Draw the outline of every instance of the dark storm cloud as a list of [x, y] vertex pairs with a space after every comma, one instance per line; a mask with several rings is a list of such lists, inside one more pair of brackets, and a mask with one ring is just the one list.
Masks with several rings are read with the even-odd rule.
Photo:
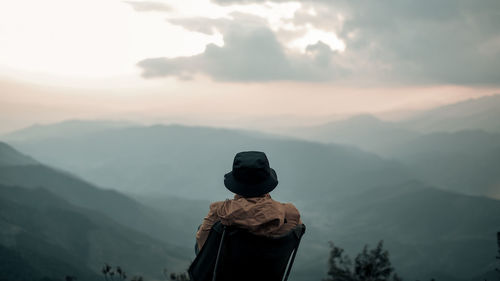
[[132, 6], [135, 11], [142, 12], [158, 11], [161, 12], [172, 11], [171, 7], [163, 3], [150, 1], [140, 1], [142, 2], [136, 1], [122, 1]]
[[182, 21], [183, 26], [191, 30], [210, 34], [216, 29], [224, 34], [224, 46], [220, 47], [214, 44], [209, 44], [203, 53], [195, 56], [169, 59], [165, 58], [154, 58], [143, 60], [137, 64], [143, 69], [143, 76], [147, 78], [172, 76], [184, 79], [189, 79], [196, 74], [205, 74], [219, 81], [247, 81], [306, 80], [331, 80], [342, 72], [334, 68], [330, 60], [336, 53], [326, 45], [320, 42], [310, 46], [305, 54], [290, 55], [285, 53], [284, 48], [276, 38], [275, 34], [266, 26], [266, 22], [262, 18], [240, 14], [233, 14], [236, 20], [187, 19]]

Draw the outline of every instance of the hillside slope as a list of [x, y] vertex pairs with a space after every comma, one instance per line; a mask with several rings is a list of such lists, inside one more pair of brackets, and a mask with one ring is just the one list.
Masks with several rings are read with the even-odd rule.
[[132, 274], [142, 275], [151, 278], [160, 278], [162, 268], [166, 266], [177, 268], [185, 261], [185, 257], [180, 256], [170, 247], [157, 240], [119, 224], [98, 212], [76, 207], [72, 205], [42, 188], [30, 189], [0, 185], [0, 208], [2, 215], [0, 219], [1, 230], [0, 235], [2, 259], [9, 259], [13, 263], [9, 270], [0, 272], [1, 277], [10, 280], [17, 280], [16, 274], [25, 274], [24, 270], [18, 270], [27, 266], [31, 274], [30, 278], [37, 279], [44, 277], [59, 279], [66, 275], [77, 276], [79, 280], [97, 280], [100, 268], [106, 263], [123, 266]]
[[[393, 161], [386, 161], [375, 155], [363, 152], [353, 148], [337, 145], [329, 145], [289, 139], [254, 137], [240, 131], [197, 127], [171, 126], [156, 126], [131, 128], [101, 132], [76, 138], [55, 138], [39, 141], [13, 142], [14, 147], [56, 167], [63, 167], [99, 185], [137, 194], [158, 193], [193, 199], [202, 199], [215, 200], [232, 196], [223, 186], [223, 175], [229, 171], [235, 154], [244, 150], [260, 150], [265, 151], [277, 172], [281, 188], [276, 189], [276, 195], [286, 200], [324, 200], [324, 194], [331, 196], [340, 196], [377, 185], [402, 182], [414, 178], [403, 166]], [[311, 193], [309, 188], [314, 188], [315, 192]]]
[[35, 165], [39, 163], [32, 158], [28, 156], [22, 154], [17, 151], [5, 143], [1, 142], [0, 143], [0, 167], [3, 166], [8, 166], [31, 165]]
[[[496, 233], [500, 227], [500, 217], [492, 214], [500, 214], [500, 201], [481, 197], [463, 195], [433, 188], [417, 181], [413, 181], [403, 184], [381, 187], [367, 191], [359, 195], [332, 201], [326, 204], [319, 204], [302, 210], [306, 216], [303, 220], [313, 227], [304, 238], [304, 245], [301, 249], [307, 257], [300, 256], [297, 270], [306, 277], [308, 272], [325, 272], [328, 254], [326, 241], [332, 241], [337, 245], [345, 248], [351, 257], [360, 252], [364, 244], [375, 246], [379, 240], [384, 240], [385, 246], [390, 251], [391, 259], [397, 271], [406, 280], [429, 280], [433, 278], [444, 281], [469, 280], [483, 281], [480, 276], [492, 271], [498, 265], [495, 259], [496, 249]], [[317, 260], [324, 260], [323, 264], [318, 264]], [[316, 275], [316, 280], [322, 276]]]
[[404, 163], [421, 179], [445, 189], [466, 194], [486, 196], [494, 198], [500, 198], [500, 147], [500, 134], [495, 134], [470, 130], [451, 133], [442, 132], [424, 135], [407, 142], [394, 145], [388, 156], [395, 158]]
[[354, 146], [369, 152], [376, 153], [383, 156], [390, 152], [393, 146], [409, 141], [420, 135], [420, 133], [409, 130], [397, 123], [391, 122], [383, 121], [371, 115], [359, 115], [346, 119], [328, 123], [317, 126], [294, 128], [285, 131], [285, 134], [300, 138], [326, 143], [335, 143]]
[[423, 112], [401, 123], [406, 128], [426, 133], [439, 131], [454, 132], [467, 129], [478, 130], [482, 130], [495, 133], [500, 133], [500, 107], [500, 94], [497, 94], [468, 100], [448, 105], [443, 106]]
[[[33, 188], [42, 187], [73, 204], [76, 206], [101, 212], [120, 223], [168, 243], [181, 245], [192, 241], [186, 237], [192, 235], [196, 226], [193, 226], [191, 230], [185, 232], [173, 226], [173, 224], [178, 224], [180, 218], [159, 212], [154, 209], [141, 204], [135, 200], [114, 190], [106, 190], [95, 186], [67, 172], [61, 171], [36, 162], [33, 164], [21, 165], [6, 162], [4, 166], [0, 166], [0, 184]], [[10, 155], [17, 155], [18, 158], [24, 156], [10, 147]], [[6, 159], [2, 153], [0, 149], [0, 159]], [[0, 142], [0, 145], [7, 147], [9, 146]]]
[[[495, 232], [500, 226], [497, 216], [490, 215], [500, 212], [499, 202], [488, 198], [468, 196], [433, 188], [419, 181], [401, 163], [385, 160], [372, 154], [344, 146], [276, 138], [255, 137], [237, 131], [177, 126], [153, 126], [141, 128], [131, 128], [102, 132], [72, 139], [55, 138], [39, 141], [16, 143], [18, 147], [29, 149], [46, 160], [71, 169], [81, 175], [86, 174], [100, 180], [118, 184], [117, 189], [132, 190], [150, 199], [140, 199], [168, 213], [173, 209], [185, 210], [191, 208], [197, 212], [208, 211], [208, 201], [197, 201], [191, 205], [181, 203], [182, 198], [219, 200], [232, 195], [223, 188], [222, 175], [230, 169], [234, 152], [250, 149], [265, 150], [272, 165], [277, 170], [280, 183], [272, 195], [276, 200], [294, 202], [301, 212], [308, 229], [294, 267], [293, 280], [320, 280], [325, 276], [329, 239], [347, 249], [351, 254], [360, 251], [365, 243], [373, 245], [382, 238], [391, 252], [393, 262], [401, 275], [408, 280], [426, 280], [432, 277], [445, 281], [472, 280], [491, 271], [494, 262]], [[198, 222], [201, 216], [182, 210], [180, 214], [189, 224]], [[171, 201], [172, 195], [178, 195], [180, 207]], [[163, 201], [170, 205], [162, 208]]]

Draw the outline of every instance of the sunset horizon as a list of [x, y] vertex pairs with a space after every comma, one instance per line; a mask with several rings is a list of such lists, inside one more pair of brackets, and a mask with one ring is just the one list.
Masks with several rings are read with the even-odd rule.
[[[148, 123], [183, 123], [196, 125], [265, 128], [303, 124], [320, 124], [360, 114], [372, 114], [389, 120], [407, 117], [416, 112], [465, 100], [500, 93], [498, 70], [500, 42], [496, 31], [489, 29], [492, 10], [486, 5], [472, 8], [469, 4], [451, 1], [446, 5], [397, 6], [380, 14], [361, 15], [371, 7], [340, 1], [328, 4], [320, 1], [295, 2], [291, 1], [156, 1], [88, 1], [71, 4], [61, 0], [53, 0], [43, 3], [25, 0], [0, 4], [0, 34], [2, 38], [0, 58], [0, 132], [7, 132], [37, 123], [54, 123], [69, 119], [116, 119]], [[255, 122], [250, 120], [276, 119], [276, 116], [291, 116], [290, 122]], [[454, 31], [442, 37], [436, 32], [440, 29]], [[411, 45], [422, 43], [425, 38], [433, 47]], [[483, 26], [482, 33], [464, 32]], [[434, 26], [433, 33], [423, 27], [424, 23]], [[230, 60], [239, 56], [238, 63]], [[463, 45], [449, 45], [459, 41]]]

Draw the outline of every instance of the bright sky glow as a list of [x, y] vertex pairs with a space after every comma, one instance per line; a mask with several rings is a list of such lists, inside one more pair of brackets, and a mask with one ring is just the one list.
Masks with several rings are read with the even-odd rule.
[[271, 25], [279, 22], [283, 19], [288, 19], [293, 18], [294, 14], [302, 5], [298, 2], [291, 2], [279, 3], [265, 2], [261, 4], [234, 5], [228, 6], [221, 6], [214, 4], [208, 0], [184, 0], [182, 1], [163, 1], [174, 8], [171, 15], [177, 17], [194, 17], [217, 18], [231, 18], [230, 13], [238, 12], [250, 14], [268, 19]]
[[107, 1], [93, 0], [78, 1], [56, 0], [39, 1], [35, 0], [0, 1], [0, 67], [24, 71], [84, 78], [89, 77], [101, 78], [125, 75], [138, 75], [136, 62], [147, 57], [163, 57], [188, 56], [202, 52], [208, 43], [223, 44], [221, 34], [209, 35], [187, 31], [180, 27], [169, 24], [162, 13], [138, 13], [129, 5], [120, 1], [112, 0]]
[[298, 2], [274, 3], [269, 2], [262, 5], [253, 4], [251, 5], [243, 5], [245, 6], [237, 5], [231, 8], [235, 11], [246, 13], [261, 17], [266, 18], [271, 28], [276, 31], [286, 24], [283, 20], [286, 19], [292, 19], [296, 11], [301, 8], [301, 4]]
[[345, 50], [346, 46], [344, 42], [338, 38], [336, 34], [332, 32], [325, 31], [314, 28], [312, 25], [308, 24], [305, 29], [307, 30], [306, 34], [302, 37], [295, 40], [287, 44], [288, 47], [298, 49], [302, 52], [305, 52], [307, 46], [315, 44], [320, 41], [329, 46], [333, 50], [337, 50], [341, 52]]
[[286, 47], [303, 52], [308, 44], [314, 44], [320, 40], [335, 50], [342, 50], [346, 48], [334, 33], [316, 29], [310, 24], [304, 27], [296, 27], [284, 21], [293, 18], [294, 14], [302, 5], [298, 2], [253, 4], [249, 5], [218, 6], [207, 0], [160, 1], [172, 7], [172, 11], [146, 12], [137, 12], [127, 3], [117, 0], [92, 0], [78, 1], [56, 0], [18, 0], [0, 2], [0, 72], [15, 70], [21, 72], [38, 73], [42, 76], [50, 74], [60, 77], [75, 78], [107, 78], [119, 76], [136, 76], [140, 73], [135, 64], [145, 58], [191, 56], [203, 52], [207, 44], [212, 43], [222, 47], [224, 43], [222, 34], [218, 33], [211, 35], [189, 31], [181, 27], [168, 23], [167, 18], [184, 18], [195, 17], [218, 18], [231, 18], [231, 13], [238, 12], [266, 18], [270, 28], [275, 31], [282, 29], [307, 29], [306, 35], [291, 42], [282, 42]]
[[[500, 42], [498, 34], [488, 34], [489, 20], [487, 7], [482, 9], [457, 11], [456, 18], [468, 16], [472, 21], [436, 19], [428, 26], [426, 10], [405, 11], [415, 17], [407, 21], [401, 19], [393, 27], [394, 21], [384, 21], [393, 11], [388, 3], [348, 1], [349, 9], [338, 9], [329, 1], [256, 2], [248, 5], [217, 5], [211, 0], [44, 0], [0, 0], [0, 132], [42, 121], [54, 122], [70, 118], [117, 118], [153, 121], [190, 120], [193, 124], [212, 125], [241, 125], [242, 118], [263, 120], [260, 125], [271, 126], [278, 123], [269, 121], [268, 116], [283, 116], [283, 124], [294, 125], [305, 118], [316, 117], [326, 122], [333, 115], [409, 111], [499, 92], [496, 64]], [[176, 25], [187, 19], [223, 19], [221, 27], [229, 20], [244, 31], [256, 16], [256, 26], [264, 25], [275, 34], [266, 33], [261, 44], [244, 33], [232, 47], [190, 59], [171, 60], [153, 59], [187, 57], [204, 53], [209, 43], [224, 47], [226, 29], [222, 27], [212, 34], [190, 31], [191, 26]], [[283, 54], [277, 61], [285, 75], [273, 80], [218, 80], [214, 77], [222, 70], [234, 71], [228, 65], [235, 61], [232, 56], [243, 57], [247, 54], [269, 61]], [[462, 35], [448, 33], [452, 38], [430, 37], [437, 47], [456, 49], [436, 65], [435, 60], [421, 61], [448, 50], [414, 49], [421, 52], [412, 57], [411, 39], [432, 35], [429, 26], [436, 26], [436, 30], [468, 30]], [[194, 73], [191, 80], [178, 80], [174, 74], [146, 80], [140, 76], [143, 70], [136, 64], [146, 59], [171, 62], [167, 73], [175, 73], [185, 66]], [[306, 47], [319, 41], [340, 53], [332, 56], [327, 52], [306, 52]], [[382, 5], [385, 9], [376, 10], [381, 14], [367, 20], [371, 5]], [[261, 71], [257, 65], [250, 71], [239, 65], [232, 67], [246, 75]], [[463, 57], [469, 67], [464, 70], [453, 66]], [[326, 80], [309, 80], [309, 73], [315, 75], [328, 74]], [[426, 73], [449, 74], [426, 81]], [[389, 31], [396, 27], [413, 31], [393, 34]], [[130, 2], [144, 2], [139, 12]], [[464, 42], [469, 44], [453, 46], [447, 42]], [[341, 39], [337, 34], [341, 31], [348, 34]], [[148, 9], [149, 3], [161, 9]], [[344, 26], [345, 17], [352, 24]], [[350, 45], [362, 36], [368, 37]], [[296, 79], [288, 73], [299, 73]], [[330, 57], [336, 61], [324, 63]], [[402, 71], [401, 80], [396, 77]], [[213, 63], [206, 68], [207, 61]], [[484, 38], [477, 44], [477, 38]]]

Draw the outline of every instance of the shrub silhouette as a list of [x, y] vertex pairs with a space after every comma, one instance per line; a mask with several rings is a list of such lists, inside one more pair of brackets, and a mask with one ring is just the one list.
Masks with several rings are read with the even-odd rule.
[[343, 249], [330, 242], [330, 256], [328, 262], [328, 277], [322, 281], [403, 281], [396, 273], [391, 264], [388, 251], [383, 249], [383, 241], [380, 241], [375, 249], [369, 250], [366, 244], [362, 252], [357, 255], [354, 261], [354, 265], [349, 257], [345, 254]]
[[[102, 275], [103, 274], [105, 281], [115, 281], [114, 277], [116, 276], [116, 281], [120, 281], [119, 280], [123, 281], [127, 279], [127, 275], [125, 271], [119, 266], [117, 266], [114, 270], [113, 267], [106, 263], [101, 270]], [[132, 281], [135, 277], [131, 279]]]
[[[106, 262], [101, 270], [105, 281], [124, 281], [128, 278], [125, 272], [119, 265], [115, 268], [108, 264]], [[172, 273], [168, 274], [167, 268], [163, 268], [163, 274], [166, 281], [190, 281], [189, 277], [187, 273]], [[129, 280], [134, 281], [144, 281], [144, 278], [141, 276], [134, 276]]]

